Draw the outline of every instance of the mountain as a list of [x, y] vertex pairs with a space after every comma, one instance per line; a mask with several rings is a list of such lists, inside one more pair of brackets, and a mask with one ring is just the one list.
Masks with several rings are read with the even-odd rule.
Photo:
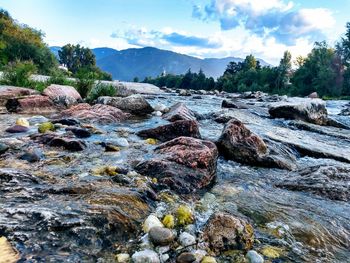
[[[96, 63], [101, 69], [112, 74], [113, 78], [117, 80], [129, 81], [136, 77], [137, 77], [141, 80], [147, 77], [155, 77], [164, 72], [175, 74], [184, 74], [189, 68], [194, 72], [198, 72], [201, 68], [207, 76], [209, 76], [216, 78], [222, 75], [226, 68], [229, 62], [233, 61], [238, 62], [244, 59], [234, 57], [220, 58], [222, 59], [212, 58], [202, 59], [165, 50], [158, 49], [153, 47], [137, 48], [128, 49], [119, 51], [114, 49], [104, 47], [106, 48], [96, 48], [92, 50], [96, 57]], [[59, 47], [51, 47], [52, 52], [57, 56]], [[264, 61], [259, 59], [262, 65], [269, 65]]]

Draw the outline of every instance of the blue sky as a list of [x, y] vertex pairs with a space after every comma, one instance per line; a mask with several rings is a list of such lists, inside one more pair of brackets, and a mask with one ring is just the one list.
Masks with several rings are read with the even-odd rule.
[[290, 50], [294, 56], [307, 54], [316, 40], [326, 40], [332, 45], [345, 30], [345, 24], [350, 18], [350, 0], [187, 0], [0, 0], [0, 7], [9, 11], [12, 16], [20, 22], [42, 30], [46, 34], [45, 41], [50, 45], [63, 45], [67, 43], [79, 43], [91, 48], [105, 46], [115, 48], [119, 50], [134, 47], [152, 46], [200, 57], [222, 57], [231, 56], [242, 57], [251, 53], [276, 65], [285, 50]]

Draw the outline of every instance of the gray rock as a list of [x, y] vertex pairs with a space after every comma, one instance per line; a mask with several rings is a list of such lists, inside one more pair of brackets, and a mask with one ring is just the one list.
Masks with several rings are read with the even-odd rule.
[[253, 250], [249, 250], [246, 256], [246, 259], [247, 257], [249, 263], [263, 263], [264, 261], [263, 257], [255, 251]]
[[195, 244], [196, 244], [196, 238], [192, 235], [186, 232], [184, 232], [180, 234], [179, 239], [180, 244], [185, 247], [191, 246]]
[[21, 154], [20, 159], [27, 161], [31, 163], [40, 161], [43, 157], [43, 154], [41, 150], [39, 149], [33, 149], [26, 151], [22, 156]]
[[196, 261], [196, 258], [194, 254], [189, 252], [184, 252], [182, 253], [177, 257], [176, 262], [179, 263], [191, 263]]
[[8, 151], [9, 148], [6, 144], [0, 143], [0, 155], [6, 153], [4, 152]]
[[42, 116], [33, 116], [29, 118], [28, 117], [28, 122], [29, 122], [31, 126], [45, 122], [48, 122], [49, 121], [46, 117]]
[[174, 240], [174, 236], [171, 230], [167, 228], [161, 227], [155, 227], [151, 228], [148, 234], [149, 234], [149, 237], [152, 243], [157, 246], [165, 246], [170, 244]]
[[180, 102], [178, 103], [177, 103], [171, 107], [169, 112], [163, 115], [163, 118], [171, 122], [177, 121], [180, 120], [196, 120], [196, 115], [194, 112], [187, 108], [187, 107], [184, 103]]
[[121, 99], [114, 104], [113, 106], [114, 106], [125, 112], [131, 113], [131, 114], [143, 116], [151, 113], [154, 111], [150, 104], [147, 101], [142, 95], [136, 94]]

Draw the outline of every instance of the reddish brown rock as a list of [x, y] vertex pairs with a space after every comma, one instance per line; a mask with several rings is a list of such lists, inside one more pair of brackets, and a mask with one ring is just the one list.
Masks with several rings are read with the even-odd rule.
[[171, 107], [169, 112], [163, 115], [163, 118], [171, 122], [177, 121], [180, 120], [196, 120], [196, 116], [194, 112], [187, 108], [185, 104], [181, 102], [179, 102]]
[[140, 173], [148, 176], [157, 178], [159, 183], [176, 191], [179, 193], [189, 193], [208, 186], [214, 179], [216, 175], [216, 165], [218, 156], [218, 152], [215, 144], [209, 141], [202, 140], [189, 137], [180, 137], [162, 144], [156, 148], [155, 153], [158, 154], [155, 158], [143, 162], [137, 165], [136, 168]]
[[186, 120], [182, 121], [177, 121], [166, 125], [160, 126], [156, 128], [151, 129], [143, 130], [137, 133], [138, 136], [145, 138], [153, 138], [157, 139], [161, 141], [167, 141], [183, 136], [197, 138], [201, 138], [201, 136], [199, 132], [199, 127], [197, 121], [191, 120]]
[[248, 129], [247, 129], [243, 123], [236, 119], [231, 119], [226, 125], [217, 143], [219, 150], [226, 158], [235, 160], [239, 162], [246, 163], [256, 163], [259, 158], [267, 153], [267, 146], [261, 138], [254, 134]]
[[97, 121], [102, 123], [106, 123], [119, 122], [124, 120], [128, 118], [129, 114], [125, 113], [119, 109], [111, 106], [106, 105], [98, 104], [92, 106], [86, 103], [82, 103], [74, 106], [62, 112], [61, 115], [63, 117], [76, 118], [81, 120], [90, 121]]
[[71, 97], [75, 99], [76, 100], [82, 100], [81, 96], [80, 95], [75, 88], [71, 86], [68, 86], [60, 85], [53, 84], [49, 86], [43, 91], [43, 95], [45, 95], [49, 97], [53, 100], [59, 97]]
[[236, 119], [231, 119], [225, 126], [217, 144], [220, 154], [224, 156], [227, 159], [236, 161], [242, 163], [252, 165], [293, 170], [295, 167], [295, 157], [292, 151], [284, 146], [269, 142], [269, 146], [258, 136], [250, 131], [243, 123]]
[[22, 113], [29, 114], [46, 114], [55, 112], [58, 110], [57, 108], [49, 97], [38, 95], [32, 95], [34, 96], [30, 96], [21, 98], [16, 98], [8, 99], [6, 105], [7, 110], [10, 112]]
[[17, 98], [31, 95], [35, 95], [39, 94], [39, 92], [35, 90], [31, 89], [18, 87], [8, 86], [0, 86], [0, 106], [5, 106], [8, 99], [15, 98]]
[[202, 237], [205, 242], [207, 242], [210, 248], [213, 252], [218, 254], [228, 250], [247, 250], [251, 249], [253, 244], [254, 238], [254, 234], [253, 227], [244, 220], [236, 217], [227, 213], [216, 213], [211, 216], [205, 226], [203, 232]]
[[30, 129], [29, 128], [24, 126], [19, 125], [15, 125], [6, 129], [6, 132], [11, 133], [21, 133], [26, 132]]

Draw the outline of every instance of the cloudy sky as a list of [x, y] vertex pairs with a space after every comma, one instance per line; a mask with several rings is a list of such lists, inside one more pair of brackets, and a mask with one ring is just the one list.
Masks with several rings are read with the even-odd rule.
[[119, 50], [134, 47], [152, 46], [199, 57], [222, 57], [231, 56], [242, 57], [251, 53], [273, 64], [277, 63], [285, 50], [290, 50], [294, 56], [307, 54], [315, 41], [326, 40], [332, 45], [345, 30], [345, 23], [350, 20], [350, 0], [213, 0], [0, 0], [0, 7], [9, 11], [12, 16], [20, 22], [42, 30], [46, 33], [45, 41], [52, 46], [59, 46], [69, 43], [79, 43], [89, 47], [111, 47]]

